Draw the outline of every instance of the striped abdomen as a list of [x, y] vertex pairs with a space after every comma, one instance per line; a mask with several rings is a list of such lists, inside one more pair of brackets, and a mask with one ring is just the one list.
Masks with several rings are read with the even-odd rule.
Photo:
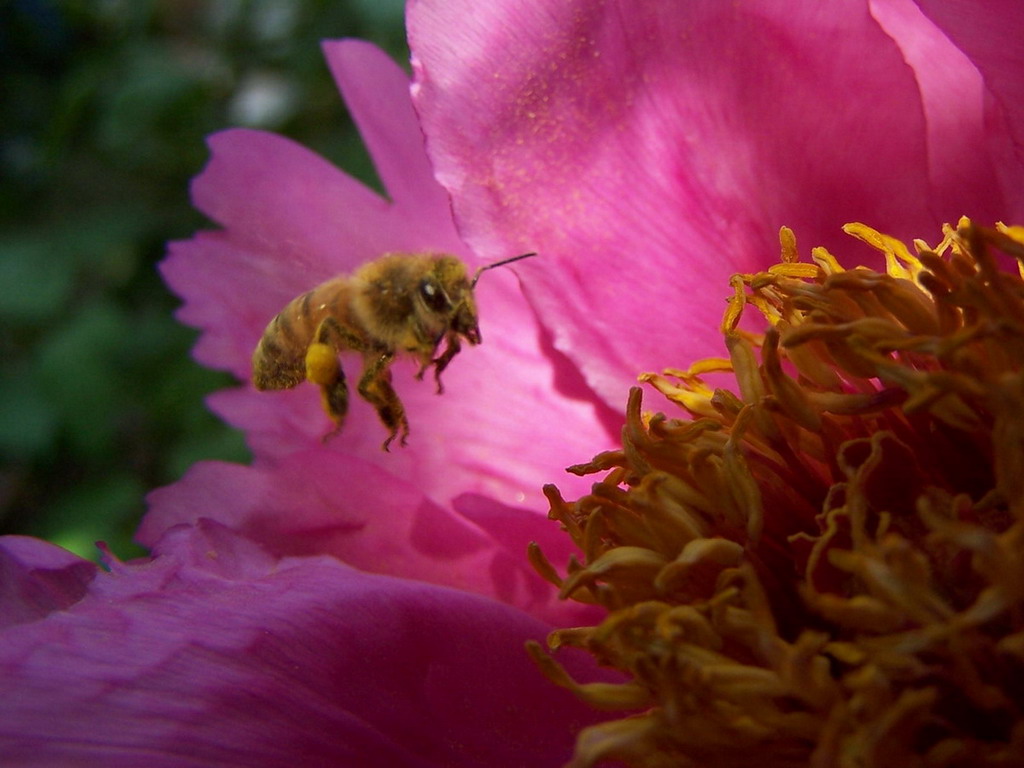
[[319, 324], [326, 316], [331, 315], [343, 321], [348, 312], [348, 304], [350, 291], [347, 277], [339, 277], [326, 282], [292, 300], [267, 326], [253, 355], [253, 384], [260, 390], [290, 389], [305, 380], [305, 357], [307, 349]]

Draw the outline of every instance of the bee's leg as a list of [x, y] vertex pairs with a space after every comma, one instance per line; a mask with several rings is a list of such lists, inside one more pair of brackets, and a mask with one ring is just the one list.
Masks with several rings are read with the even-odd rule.
[[394, 358], [393, 354], [384, 353], [368, 358], [358, 385], [359, 394], [375, 408], [383, 424], [390, 430], [390, 434], [382, 446], [385, 451], [389, 451], [389, 445], [396, 437], [400, 437], [401, 445], [406, 446], [409, 432], [409, 427], [404, 408], [391, 384], [391, 373], [389, 367]]
[[447, 337], [447, 342], [445, 350], [440, 356], [432, 361], [435, 367], [435, 379], [437, 386], [437, 394], [442, 394], [444, 390], [440, 378], [441, 374], [445, 369], [453, 358], [460, 352], [461, 347], [457, 334], [452, 334]]
[[431, 340], [421, 339], [416, 351], [420, 362], [420, 366], [415, 376], [416, 380], [422, 380], [427, 370], [436, 363], [434, 356], [442, 341], [446, 338], [447, 334], [442, 333], [440, 336]]
[[433, 363], [433, 350], [430, 350], [420, 355], [420, 366], [415, 376], [416, 380], [420, 381], [423, 379], [426, 372]]
[[320, 387], [323, 407], [326, 412], [335, 423], [335, 429], [325, 437], [339, 433], [342, 428], [347, 411], [349, 394], [343, 370], [339, 362], [337, 349], [328, 342], [331, 335], [340, 335], [337, 322], [332, 318], [327, 318], [320, 323], [314, 334], [313, 340], [308, 346], [305, 358], [305, 367], [306, 379]]

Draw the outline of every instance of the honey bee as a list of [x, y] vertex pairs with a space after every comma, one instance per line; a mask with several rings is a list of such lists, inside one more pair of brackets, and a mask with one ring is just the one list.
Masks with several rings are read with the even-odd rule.
[[[481, 343], [474, 289], [483, 271], [536, 255], [532, 252], [479, 267], [470, 280], [466, 266], [458, 257], [442, 253], [410, 253], [394, 252], [363, 265], [352, 274], [335, 277], [292, 300], [267, 326], [254, 352], [252, 381], [258, 390], [280, 390], [294, 387], [306, 380], [320, 387], [324, 410], [336, 426], [325, 438], [341, 432], [348, 406], [349, 392], [338, 354], [349, 350], [362, 354], [363, 368], [357, 386], [358, 393], [375, 408], [389, 434], [382, 447], [386, 451], [397, 436], [404, 447], [410, 430], [404, 407], [392, 386], [390, 366], [398, 354], [406, 353], [420, 361], [416, 378], [422, 380], [426, 371], [433, 365], [438, 394], [443, 392], [440, 375], [460, 350], [462, 337], [472, 346]], [[437, 355], [443, 341], [446, 348]]]

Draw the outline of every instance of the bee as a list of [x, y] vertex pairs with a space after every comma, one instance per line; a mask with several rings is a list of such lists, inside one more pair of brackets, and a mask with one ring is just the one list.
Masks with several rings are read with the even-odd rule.
[[323, 407], [336, 426], [324, 439], [342, 431], [350, 394], [338, 355], [348, 350], [362, 354], [363, 368], [356, 388], [361, 397], [373, 406], [389, 434], [382, 447], [386, 452], [397, 436], [404, 447], [410, 430], [405, 410], [391, 383], [391, 365], [398, 354], [408, 354], [419, 361], [418, 381], [432, 365], [438, 394], [443, 392], [440, 375], [461, 349], [461, 338], [473, 346], [482, 342], [473, 290], [483, 271], [537, 255], [529, 253], [479, 267], [471, 279], [464, 261], [445, 253], [413, 253], [393, 252], [363, 265], [350, 275], [340, 275], [293, 299], [267, 326], [253, 354], [253, 383], [258, 390], [290, 389], [307, 380], [320, 387]]

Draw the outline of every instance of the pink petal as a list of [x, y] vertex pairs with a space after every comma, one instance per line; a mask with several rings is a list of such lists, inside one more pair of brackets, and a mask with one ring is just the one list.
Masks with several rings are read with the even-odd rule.
[[544, 255], [518, 269], [544, 323], [553, 329], [555, 345], [580, 365], [589, 383], [612, 404], [620, 404], [638, 371], [688, 364], [695, 357], [724, 352], [717, 331], [730, 272], [765, 267], [777, 255], [779, 226], [793, 226], [805, 249], [820, 244], [854, 250], [839, 230], [843, 223], [859, 219], [898, 236], [926, 236], [970, 206], [967, 198], [948, 210], [932, 211], [926, 126], [917, 84], [898, 47], [869, 14], [866, 2], [822, 5], [774, 3], [540, 2], [528, 4], [417, 0], [408, 14], [416, 80], [413, 94], [439, 178], [452, 194], [460, 230], [476, 251], [487, 256], [534, 248]]
[[[542, 637], [547, 627], [506, 606], [459, 592], [354, 571], [329, 558], [286, 560], [269, 568], [246, 544], [216, 526], [178, 530], [163, 542], [153, 563], [115, 566], [113, 575], [100, 575], [82, 600], [41, 620], [6, 629], [0, 637], [0, 749], [6, 766], [297, 766], [479, 766], [561, 765], [571, 753], [572, 734], [589, 716], [578, 703], [548, 683], [530, 663], [521, 647], [525, 639]], [[235, 565], [225, 571], [219, 560], [222, 554]]]
[[[952, 222], [961, 214], [968, 215], [976, 220], [993, 222], [1007, 215], [1006, 201], [998, 192], [996, 166], [988, 157], [977, 152], [988, 141], [989, 131], [986, 126], [983, 106], [984, 84], [975, 66], [951, 40], [923, 14], [913, 0], [871, 0], [871, 12], [900, 48], [907, 63], [914, 70], [925, 112], [932, 208], [940, 216]], [[924, 239], [938, 241], [937, 235], [928, 235]], [[969, 205], [957, 211], [957, 206]]]
[[[358, 40], [324, 41], [323, 50], [335, 79], [371, 156], [377, 173], [394, 204], [409, 214], [402, 223], [404, 228], [426, 224], [431, 231], [438, 223], [451, 224], [450, 201], [446, 192], [435, 180], [432, 167], [423, 149], [423, 136], [408, 95], [409, 83], [407, 75], [373, 44]], [[453, 236], [451, 250], [462, 246]]]
[[7, 536], [0, 538], [0, 630], [12, 625], [39, 620], [54, 611], [63, 610], [81, 599], [96, 574], [97, 566], [62, 549], [30, 537]]
[[[986, 113], [987, 142], [975, 146], [975, 153], [983, 146], [996, 161], [1001, 189], [1007, 200], [1007, 209], [1000, 214], [1010, 223], [1024, 221], [1024, 92], [1024, 6], [1017, 0], [996, 0], [982, 4], [960, 0], [917, 0], [917, 4], [969, 58], [980, 72], [987, 90]], [[976, 153], [967, 162], [971, 168], [978, 164]]]
[[501, 600], [547, 620], [573, 623], [583, 616], [578, 606], [557, 601], [554, 588], [539, 578], [525, 559], [528, 542], [540, 542], [546, 554], [561, 565], [571, 553], [557, 525], [526, 509], [504, 507], [490, 497], [462, 496], [456, 503], [459, 514], [426, 498], [417, 486], [355, 457], [307, 449], [269, 467], [248, 467], [216, 462], [197, 463], [177, 484], [151, 493], [148, 500], [150, 510], [138, 532], [139, 542], [152, 547], [167, 530], [181, 523], [195, 524], [210, 517], [263, 545], [273, 556], [330, 554], [359, 569], [453, 587]]

